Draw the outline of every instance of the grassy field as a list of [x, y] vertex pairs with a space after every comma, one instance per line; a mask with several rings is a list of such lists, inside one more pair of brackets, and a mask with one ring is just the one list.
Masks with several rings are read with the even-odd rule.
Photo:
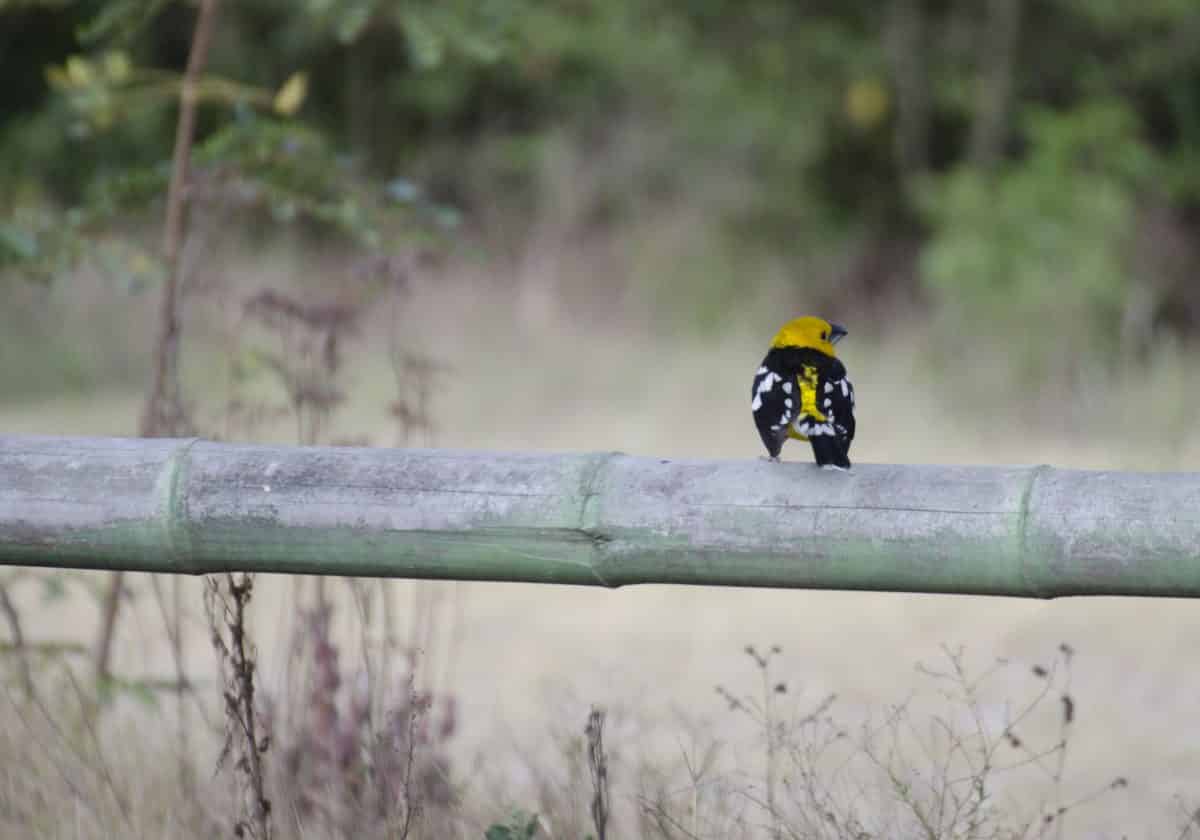
[[[384, 586], [406, 639], [421, 647], [418, 684], [456, 699], [456, 733], [446, 741], [451, 780], [460, 793], [455, 833], [476, 837], [515, 807], [543, 813], [548, 837], [582, 837], [587, 825], [587, 774], [580, 775], [579, 740], [590, 705], [608, 707], [617, 836], [772, 836], [760, 808], [765, 751], [762, 728], [713, 689], [760, 695], [760, 669], [742, 648], [781, 646], [768, 667], [789, 689], [774, 699], [776, 715], [802, 714], [836, 693], [830, 713], [855, 743], [864, 721], [886, 722], [894, 704], [907, 703], [905, 734], [893, 743], [926, 778], [941, 766], [937, 717], [999, 737], [1009, 716], [1047, 683], [1031, 669], [1055, 665], [1055, 689], [1022, 728], [1025, 741], [1053, 746], [1064, 734], [1059, 694], [1067, 690], [1075, 703], [1064, 772], [1058, 772], [1058, 753], [1036, 762], [1025, 747], [998, 752], [1000, 764], [1023, 764], [995, 781], [998, 812], [1036, 820], [1026, 836], [1179, 837], [1200, 778], [1200, 758], [1189, 735], [1200, 687], [1193, 660], [1200, 645], [1200, 618], [1191, 602], [1080, 598], [1046, 603], [985, 598], [646, 586], [614, 591], [541, 586], [391, 582]], [[714, 333], [656, 333], [638, 318], [587, 319], [534, 286], [513, 295], [476, 284], [442, 282], [415, 289], [399, 319], [404, 342], [448, 366], [435, 388], [433, 445], [484, 449], [607, 450], [680, 457], [747, 458], [761, 454], [746, 405], [749, 379], [782, 313], [769, 298], [754, 302]], [[1150, 368], [1094, 382], [1054, 412], [1056, 394], [1004, 398], [1005, 361], [964, 343], [957, 355], [978, 363], [943, 375], [928, 367], [928, 336], [899, 324], [877, 334], [850, 319], [843, 355], [859, 392], [859, 462], [1044, 463], [1077, 468], [1200, 469], [1200, 398], [1187, 388], [1189, 358], [1168, 347]], [[174, 702], [121, 701], [94, 731], [49, 721], [74, 719], [69, 698], [47, 716], [26, 706], [10, 681], [0, 735], [0, 825], [3, 836], [204, 836], [223, 816], [228, 786], [210, 776], [221, 739], [192, 712], [189, 748], [199, 770], [199, 817], [170, 778], [176, 749]], [[0, 403], [0, 432], [124, 435], [135, 427], [141, 394], [124, 385]], [[347, 363], [349, 401], [336, 416], [336, 432], [392, 446], [390, 371], [378, 340], [386, 328], [382, 315], [366, 325]], [[265, 684], [282, 706], [299, 700], [284, 694], [300, 583], [263, 578], [256, 593], [254, 620]], [[119, 673], [169, 677], [173, 662], [149, 583], [142, 577], [120, 634]], [[35, 580], [12, 586], [30, 638], [90, 642], [97, 618], [93, 600], [72, 587], [73, 597], [46, 603]], [[958, 833], [921, 834], [882, 767], [868, 760], [846, 797], [894, 828], [878, 836], [1010, 836]], [[220, 717], [199, 581], [184, 581], [188, 662], [211, 722]], [[915, 666], [946, 667], [943, 645], [963, 647], [971, 673], [983, 673], [999, 657], [1011, 663], [973, 691], [974, 712], [943, 697], [946, 684]], [[340, 582], [332, 587], [345, 661], [360, 662], [364, 638], [352, 591]], [[216, 398], [224, 380], [211, 358], [214, 333], [196, 328], [194, 391]], [[1097, 791], [1104, 794], [1069, 811], [1065, 828], [1037, 823], [1043, 803], [1068, 803]], [[813, 805], [798, 797], [790, 836], [841, 837], [830, 825], [802, 828]], [[705, 774], [693, 772], [709, 744], [721, 745]], [[287, 442], [292, 427], [282, 419], [263, 436]], [[65, 685], [53, 664], [38, 675], [47, 687]], [[665, 801], [677, 823], [647, 817]], [[794, 729], [788, 744], [812, 740], [811, 730]], [[826, 771], [854, 766], [827, 756]]]

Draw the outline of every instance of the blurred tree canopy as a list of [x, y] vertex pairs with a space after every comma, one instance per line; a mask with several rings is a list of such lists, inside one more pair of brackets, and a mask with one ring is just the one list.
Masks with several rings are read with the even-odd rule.
[[[499, 203], [519, 219], [533, 201], [539, 163], [567, 129], [583, 158], [602, 155], [620, 132], [644, 131], [646, 151], [625, 161], [583, 216], [598, 227], [640, 205], [676, 201], [710, 205], [735, 252], [809, 267], [815, 255], [840, 254], [816, 272], [795, 271], [806, 295], [838, 310], [855, 298], [925, 300], [955, 311], [970, 325], [1022, 324], [1035, 314], [1068, 326], [1070, 352], [1138, 354], [1160, 328], [1193, 335], [1200, 327], [1200, 292], [1193, 278], [1200, 253], [1200, 5], [1191, 0], [886, 0], [241, 0], [223, 5], [209, 68], [217, 82], [204, 102], [197, 155], [244, 145], [247, 154], [263, 153], [261, 135], [247, 133], [246, 107], [266, 104], [269, 130], [304, 137], [304, 178], [326, 180], [324, 211], [354, 229], [362, 220], [336, 193], [337, 167], [351, 164], [399, 197], [426, 196], [466, 210]], [[152, 0], [0, 0], [0, 214], [45, 202], [68, 208], [150, 180], [170, 149], [171, 115], [153, 103], [155, 80], [184, 66], [195, 8], [187, 4]], [[294, 77], [305, 80], [297, 120], [273, 121], [269, 107]], [[15, 226], [0, 237], [0, 256], [30, 247]]]

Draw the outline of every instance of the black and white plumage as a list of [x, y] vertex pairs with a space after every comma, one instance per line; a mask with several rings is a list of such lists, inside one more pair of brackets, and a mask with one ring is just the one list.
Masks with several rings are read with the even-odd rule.
[[[756, 426], [770, 457], [778, 460], [784, 441], [789, 437], [810, 442], [817, 465], [849, 469], [851, 464], [848, 453], [855, 434], [854, 391], [843, 363], [833, 355], [814, 346], [772, 346], [755, 374], [751, 390], [751, 406]], [[832, 350], [830, 339], [837, 340], [846, 330], [816, 319], [800, 319], [817, 321], [814, 344], [823, 344]], [[794, 331], [785, 336], [786, 328], [775, 341], [794, 339]]]

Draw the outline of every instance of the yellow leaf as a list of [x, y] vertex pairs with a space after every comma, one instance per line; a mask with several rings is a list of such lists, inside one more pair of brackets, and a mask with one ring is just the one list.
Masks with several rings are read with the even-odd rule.
[[274, 100], [273, 107], [276, 113], [285, 116], [290, 116], [297, 112], [303, 103], [307, 92], [307, 73], [300, 71], [293, 74], [280, 89]]
[[83, 87], [91, 83], [94, 77], [93, 71], [90, 62], [81, 56], [70, 56], [67, 61], [66, 66], [66, 74], [69, 82], [72, 86]]
[[890, 104], [888, 91], [877, 79], [861, 79], [852, 82], [846, 92], [844, 106], [847, 117], [860, 129], [869, 130], [875, 127], [886, 117]]

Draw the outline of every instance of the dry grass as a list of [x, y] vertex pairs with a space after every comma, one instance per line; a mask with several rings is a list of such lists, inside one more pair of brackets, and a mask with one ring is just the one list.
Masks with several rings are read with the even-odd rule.
[[[1176, 836], [1200, 773], [1200, 762], [1187, 737], [1200, 682], [1189, 666], [1200, 639], [1193, 606], [1183, 602], [1104, 599], [1039, 603], [960, 597], [642, 587], [612, 592], [560, 587], [389, 582], [380, 586], [398, 623], [401, 643], [418, 646], [420, 690], [456, 698], [458, 728], [445, 747], [458, 806], [452, 831], [473, 838], [517, 808], [538, 812], [548, 837], [581, 837], [593, 830], [585, 722], [593, 703], [609, 710], [604, 732], [614, 837], [848, 836], [804, 828], [805, 796], [793, 759], [822, 743], [810, 724], [801, 741], [764, 741], [763, 721], [730, 711], [713, 686], [743, 697], [759, 677], [747, 677], [740, 645], [763, 638], [781, 643], [786, 712], [801, 720], [834, 693], [837, 730], [856, 734], [898, 702], [923, 739], [939, 714], [959, 728], [972, 722], [912, 666], [936, 657], [942, 642], [963, 643], [984, 663], [997, 656], [1022, 664], [999, 672], [971, 700], [994, 741], [1007, 707], [1041, 684], [1029, 669], [1064, 639], [1081, 650], [1072, 663], [1071, 695], [1077, 701], [1067, 771], [1048, 788], [1034, 777], [1004, 782], [1006, 826], [1050, 802], [1072, 802], [1128, 777], [1129, 786], [1072, 811], [1067, 836]], [[430, 282], [415, 289], [400, 325], [405, 341], [448, 365], [434, 396], [435, 445], [497, 449], [614, 450], [675, 456], [744, 458], [759, 455], [742, 394], [779, 315], [770, 295], [749, 301], [714, 335], [655, 331], [640, 317], [589, 320], [528, 279], [515, 295], [487, 279], [469, 275], [459, 283]], [[859, 460], [958, 463], [1053, 463], [1061, 466], [1200, 469], [1199, 398], [1188, 388], [1189, 358], [1169, 347], [1149, 370], [1087, 385], [1083, 416], [1068, 423], [1041, 405], [990, 400], [988, 382], [1002, 382], [1003, 362], [980, 358], [971, 389], [925, 369], [924, 336], [903, 328], [874, 338], [850, 319], [845, 355], [860, 396]], [[38, 669], [45, 695], [63, 699], [45, 712], [24, 703], [14, 671], [0, 716], [0, 836], [211, 836], [216, 825], [228, 827], [233, 799], [224, 782], [209, 777], [220, 745], [219, 729], [198, 723], [192, 742], [195, 790], [180, 790], [173, 703], [123, 700], [99, 718], [88, 718], [57, 663]], [[135, 427], [139, 393], [109, 391], [0, 406], [0, 428], [7, 432], [122, 434]], [[337, 428], [384, 446], [394, 442], [394, 419], [387, 413], [393, 371], [385, 354], [366, 340], [348, 349], [348, 402], [329, 421]], [[252, 619], [266, 692], [301, 706], [287, 673], [300, 583], [259, 577]], [[170, 652], [148, 582], [135, 576], [131, 619], [122, 624], [116, 671], [158, 678], [173, 674]], [[904, 801], [879, 745], [848, 795], [858, 821], [895, 819], [879, 836], [985, 836], [951, 832], [922, 835], [913, 803]], [[31, 638], [86, 642], [96, 621], [93, 600], [83, 594], [43, 603], [41, 585], [32, 578], [9, 587]], [[338, 585], [329, 589], [345, 681], [366, 667], [369, 644], [352, 589]], [[202, 582], [184, 581], [189, 661], [212, 720], [219, 700], [200, 607]], [[191, 387], [220, 395], [221, 373], [203, 348], [220, 336], [192, 324]], [[1045, 719], [1031, 720], [1022, 743], [1054, 743], [1062, 721], [1051, 701]], [[256, 266], [263, 287], [287, 282], [289, 265]], [[775, 807], [766, 808], [765, 743], [773, 743]], [[905, 747], [934, 757], [956, 750], [953, 738]], [[288, 442], [296, 427], [284, 418], [263, 436]], [[299, 821], [300, 836], [336, 836], [336, 830]], [[387, 315], [381, 312], [365, 336], [379, 336]]]

